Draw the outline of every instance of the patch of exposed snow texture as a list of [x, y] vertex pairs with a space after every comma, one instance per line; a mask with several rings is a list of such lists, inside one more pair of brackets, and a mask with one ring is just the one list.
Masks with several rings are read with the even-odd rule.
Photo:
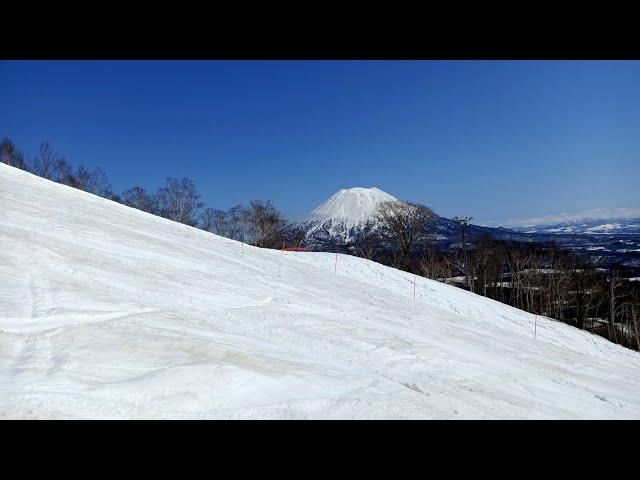
[[640, 418], [640, 354], [548, 318], [537, 317], [537, 338], [533, 337], [535, 316], [463, 290], [355, 257], [325, 253], [285, 252], [260, 249], [147, 214], [0, 164], [0, 418], [398, 418], [502, 418]]

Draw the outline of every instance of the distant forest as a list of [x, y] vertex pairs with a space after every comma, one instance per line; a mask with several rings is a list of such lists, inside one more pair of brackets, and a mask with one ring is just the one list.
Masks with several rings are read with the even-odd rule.
[[[475, 293], [536, 314], [547, 316], [607, 338], [611, 341], [636, 350], [640, 350], [640, 282], [630, 280], [621, 267], [597, 268], [586, 258], [550, 244], [528, 244], [497, 241], [488, 236], [467, 239], [467, 260], [465, 264], [462, 246], [445, 251], [438, 249], [432, 241], [436, 213], [422, 205], [399, 202], [384, 202], [378, 207], [376, 227], [365, 228], [363, 234], [344, 247], [345, 252], [429, 278], [466, 288]], [[289, 226], [284, 216], [270, 201], [256, 200], [224, 210], [206, 207], [191, 178], [170, 178], [153, 193], [136, 184], [120, 194], [114, 193], [106, 173], [99, 168], [89, 170], [82, 165], [74, 166], [46, 142], [41, 142], [38, 155], [26, 160], [10, 139], [6, 138], [0, 143], [1, 162], [27, 171], [44, 178], [106, 198], [137, 209], [216, 234], [264, 248], [304, 247], [304, 232]]]

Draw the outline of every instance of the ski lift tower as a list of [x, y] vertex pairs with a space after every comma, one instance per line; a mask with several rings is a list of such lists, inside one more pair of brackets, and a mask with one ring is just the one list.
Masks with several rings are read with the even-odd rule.
[[465, 229], [470, 221], [474, 217], [459, 217], [455, 216], [453, 220], [457, 221], [459, 224], [461, 229], [464, 257], [464, 263], [465, 287], [468, 291], [470, 289], [470, 285], [468, 272], [467, 251], [467, 247], [465, 237]]

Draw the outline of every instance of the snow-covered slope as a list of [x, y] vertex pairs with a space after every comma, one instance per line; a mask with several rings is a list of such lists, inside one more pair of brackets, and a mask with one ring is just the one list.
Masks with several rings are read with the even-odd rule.
[[354, 187], [347, 189], [341, 189], [299, 221], [295, 226], [305, 231], [308, 243], [332, 241], [344, 243], [360, 233], [367, 223], [374, 220], [376, 209], [381, 202], [398, 200], [395, 197], [375, 187], [369, 188]]
[[0, 165], [0, 418], [640, 418], [640, 354], [552, 320], [539, 318], [534, 340], [534, 316], [458, 289], [421, 278], [416, 279], [409, 274], [354, 257], [324, 253], [293, 253], [259, 249], [184, 226]]

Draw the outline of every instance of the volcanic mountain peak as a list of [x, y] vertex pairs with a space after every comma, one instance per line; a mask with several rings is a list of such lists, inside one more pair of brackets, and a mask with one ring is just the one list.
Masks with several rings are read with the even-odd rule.
[[348, 228], [363, 224], [374, 218], [375, 212], [377, 207], [381, 202], [397, 200], [395, 197], [375, 187], [370, 188], [354, 187], [355, 188], [341, 189], [307, 215], [303, 220], [307, 222], [324, 222], [328, 220], [339, 221]]

